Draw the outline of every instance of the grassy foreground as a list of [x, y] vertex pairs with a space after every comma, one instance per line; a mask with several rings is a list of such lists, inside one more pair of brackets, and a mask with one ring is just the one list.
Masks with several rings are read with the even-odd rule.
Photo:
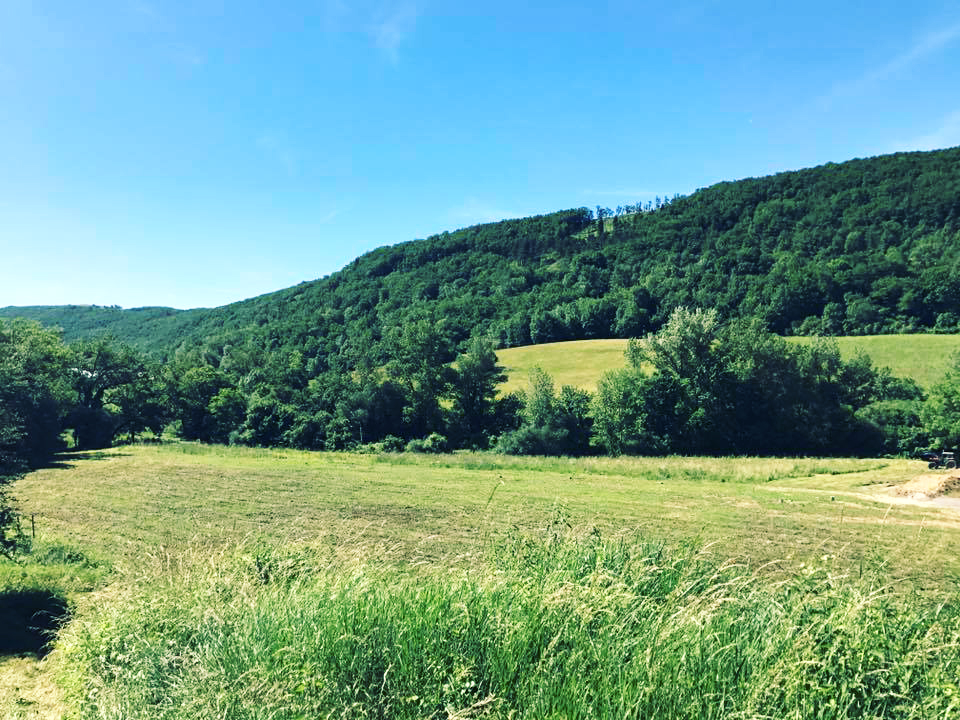
[[412, 574], [391, 564], [391, 558], [362, 553], [348, 562], [323, 545], [298, 549], [251, 546], [234, 555], [170, 568], [153, 564], [150, 580], [95, 606], [63, 634], [61, 644], [71, 705], [85, 718], [163, 719], [436, 718], [514, 718], [947, 717], [960, 710], [960, 605], [924, 605], [899, 596], [873, 579], [854, 582], [836, 575], [830, 561], [771, 577], [762, 569], [721, 562], [713, 552], [686, 546], [672, 553], [638, 539], [568, 538], [562, 527], [552, 534], [503, 542], [482, 569], [435, 568]]
[[[553, 377], [557, 387], [566, 384], [594, 392], [601, 376], [606, 372], [624, 367], [627, 341], [605, 339], [562, 342], [499, 350], [497, 356], [506, 369], [508, 377], [502, 388], [504, 393], [526, 388], [530, 369], [538, 365]], [[951, 354], [960, 351], [960, 335], [913, 334], [908, 335], [852, 336], [835, 338], [842, 355], [849, 360], [859, 351], [868, 354], [876, 366], [890, 368], [895, 375], [915, 379], [923, 388], [930, 388], [944, 376]], [[790, 337], [789, 342], [810, 343], [812, 338], [802, 337]]]
[[15, 489], [25, 514], [35, 516], [40, 536], [97, 553], [99, 565], [67, 551], [60, 569], [79, 578], [64, 588], [75, 611], [50, 659], [29, 667], [0, 664], [0, 691], [11, 674], [49, 690], [54, 673], [66, 693], [45, 707], [0, 702], [2, 717], [150, 718], [947, 717], [960, 712], [960, 510], [905, 503], [889, 490], [927, 469], [917, 461], [723, 458], [542, 459], [469, 454], [443, 456], [326, 454], [174, 444], [70, 455], [20, 481]]

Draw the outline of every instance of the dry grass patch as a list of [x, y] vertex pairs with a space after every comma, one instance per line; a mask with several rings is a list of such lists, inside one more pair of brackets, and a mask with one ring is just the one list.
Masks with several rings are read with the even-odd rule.
[[0, 658], [0, 716], [6, 720], [58, 720], [66, 716], [67, 707], [63, 704], [60, 690], [52, 680], [47, 668], [47, 660], [42, 661], [31, 655]]

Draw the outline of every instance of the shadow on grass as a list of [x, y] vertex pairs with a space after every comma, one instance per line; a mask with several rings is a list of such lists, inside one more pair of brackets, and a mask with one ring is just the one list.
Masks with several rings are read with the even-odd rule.
[[48, 590], [36, 589], [0, 590], [0, 655], [9, 655], [30, 653], [42, 657], [48, 653], [55, 633], [69, 618], [69, 610], [64, 597]]
[[75, 462], [104, 460], [112, 458], [129, 456], [129, 453], [123, 453], [112, 451], [87, 451], [83, 452], [62, 452], [57, 454], [48, 462], [40, 466], [45, 469], [69, 469], [74, 467]]

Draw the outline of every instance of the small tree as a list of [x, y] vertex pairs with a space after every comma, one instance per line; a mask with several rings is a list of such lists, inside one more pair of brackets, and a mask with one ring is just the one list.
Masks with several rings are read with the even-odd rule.
[[569, 386], [562, 386], [559, 396], [555, 393], [552, 378], [538, 366], [530, 371], [530, 390], [526, 397], [522, 424], [516, 430], [503, 434], [497, 444], [497, 450], [502, 453], [524, 455], [581, 455], [590, 453], [591, 421], [589, 416], [590, 394]]
[[492, 342], [481, 338], [475, 338], [469, 342], [467, 353], [459, 358], [456, 368], [456, 376], [452, 387], [454, 417], [458, 428], [458, 440], [460, 445], [487, 448], [490, 430], [495, 424], [495, 408], [497, 387], [505, 379], [504, 368], [498, 364], [497, 358]]
[[960, 445], [960, 352], [952, 356], [947, 370], [944, 376], [935, 386], [921, 409], [922, 423], [934, 446], [949, 448], [954, 448]]

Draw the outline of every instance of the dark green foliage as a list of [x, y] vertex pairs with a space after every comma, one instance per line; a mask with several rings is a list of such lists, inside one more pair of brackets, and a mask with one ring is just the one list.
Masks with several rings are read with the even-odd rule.
[[[174, 402], [177, 406], [178, 416], [181, 421], [181, 434], [185, 439], [211, 441], [221, 433], [222, 428], [218, 427], [217, 419], [211, 409], [211, 404], [221, 391], [231, 386], [230, 380], [220, 371], [207, 365], [200, 365], [182, 370], [175, 364], [171, 369]], [[214, 404], [214, 411], [218, 407]]]
[[592, 420], [589, 414], [590, 396], [587, 392], [563, 385], [558, 396], [555, 392], [552, 378], [540, 368], [534, 368], [530, 377], [530, 389], [526, 397], [522, 420], [516, 429], [502, 434], [495, 448], [500, 453], [520, 455], [560, 455], [579, 456], [591, 453]]
[[119, 432], [126, 432], [132, 439], [139, 432], [149, 427], [156, 432], [160, 431], [168, 416], [165, 406], [168, 402], [159, 379], [160, 369], [156, 366], [149, 367], [142, 356], [130, 347], [107, 336], [101, 336], [91, 340], [79, 341], [70, 346], [71, 354], [70, 380], [75, 394], [75, 403], [65, 422], [67, 427], [72, 429], [76, 448], [84, 449], [109, 447]]
[[469, 343], [467, 352], [458, 359], [456, 366], [456, 377], [452, 387], [453, 415], [453, 427], [459, 446], [486, 449], [489, 445], [491, 431], [496, 425], [496, 399], [497, 387], [505, 378], [504, 370], [498, 363], [493, 345], [490, 341], [480, 338], [474, 338]]
[[0, 624], [4, 629], [0, 636], [0, 655], [12, 655], [29, 653], [42, 657], [50, 650], [56, 632], [68, 619], [69, 609], [66, 599], [63, 594], [55, 590], [30, 588], [4, 588], [0, 593]]
[[62, 446], [60, 438], [61, 423], [71, 396], [66, 380], [69, 364], [69, 352], [56, 332], [42, 328], [38, 323], [24, 321], [0, 322], [0, 554], [10, 558], [21, 548], [25, 540], [19, 525], [19, 517], [8, 488], [24, 471], [45, 461]]
[[352, 347], [382, 365], [390, 352], [380, 341], [418, 317], [446, 318], [445, 335], [456, 345], [471, 335], [495, 337], [501, 346], [593, 337], [632, 337], [659, 328], [677, 306], [715, 307], [723, 318], [757, 318], [776, 334], [859, 334], [957, 330], [960, 313], [954, 265], [960, 246], [960, 148], [924, 153], [904, 153], [719, 184], [653, 208], [621, 208], [599, 223], [586, 208], [477, 226], [371, 251], [332, 276], [213, 310], [123, 309], [81, 307], [4, 309], [0, 314], [29, 316], [64, 327], [69, 339], [107, 330], [130, 344], [168, 358], [180, 347], [203, 348], [204, 361], [216, 366], [231, 352], [247, 355], [290, 348], [301, 352], [307, 376], [325, 371]]
[[720, 322], [717, 312], [678, 308], [661, 331], [642, 342], [630, 342], [627, 368], [604, 376], [592, 405], [598, 442], [608, 454], [742, 454], [775, 455], [814, 454], [867, 455], [882, 452], [898, 453], [912, 450], [923, 436], [916, 414], [921, 393], [915, 384], [893, 378], [888, 371], [875, 369], [865, 355], [844, 363], [835, 344], [823, 341], [807, 346], [791, 345], [764, 330], [757, 321]]
[[[88, 372], [97, 343], [132, 364], [144, 362], [121, 343], [98, 340], [105, 331], [167, 363], [164, 373], [150, 368], [108, 390], [97, 387], [100, 374], [73, 377], [78, 402], [71, 420], [81, 445], [97, 445], [178, 419], [185, 439], [339, 449], [379, 442], [389, 434], [407, 441], [438, 432], [458, 447], [487, 447], [497, 435], [519, 429], [516, 413], [489, 393], [496, 372], [470, 340], [484, 336], [500, 347], [580, 338], [637, 337], [662, 329], [677, 307], [713, 308], [717, 329], [736, 319], [745, 339], [737, 346], [731, 329], [721, 355], [695, 341], [680, 350], [697, 364], [680, 374], [627, 372], [602, 383], [594, 408], [599, 446], [613, 452], [716, 451], [736, 447], [762, 452], [796, 452], [801, 447], [825, 447], [823, 438], [838, 431], [833, 446], [849, 443], [899, 453], [916, 433], [889, 424], [911, 416], [868, 404], [888, 400], [918, 400], [872, 387], [874, 369], [839, 363], [834, 351], [822, 348], [785, 355], [775, 340], [757, 334], [853, 334], [957, 330], [960, 314], [954, 258], [960, 251], [960, 148], [927, 153], [904, 153], [715, 185], [683, 198], [593, 213], [584, 208], [472, 227], [371, 251], [329, 277], [216, 309], [7, 308], [0, 315], [29, 315], [64, 327], [68, 338], [86, 338], [76, 367]], [[523, 425], [524, 446], [580, 453], [568, 444], [590, 421], [571, 408], [568, 425]], [[29, 419], [60, 423], [56, 397], [46, 412], [28, 412]], [[640, 405], [630, 386], [644, 386]], [[684, 449], [667, 438], [686, 437]], [[463, 352], [465, 365], [450, 365]]]
[[41, 463], [62, 446], [60, 439], [61, 423], [72, 398], [69, 380], [70, 354], [57, 333], [41, 327], [38, 323], [25, 321], [0, 322], [0, 433], [4, 451], [18, 462], [34, 465]]
[[931, 447], [946, 448], [955, 448], [960, 446], [960, 355], [955, 355], [951, 360], [951, 365], [942, 381], [933, 388], [921, 411], [922, 421], [929, 434]]
[[456, 371], [449, 365], [454, 357], [452, 351], [455, 345], [450, 336], [452, 329], [448, 323], [424, 317], [393, 328], [387, 336], [386, 343], [390, 359], [386, 366], [387, 373], [391, 379], [397, 383], [405, 400], [400, 434], [410, 438], [422, 437], [445, 426], [444, 411], [440, 401], [451, 396]]

